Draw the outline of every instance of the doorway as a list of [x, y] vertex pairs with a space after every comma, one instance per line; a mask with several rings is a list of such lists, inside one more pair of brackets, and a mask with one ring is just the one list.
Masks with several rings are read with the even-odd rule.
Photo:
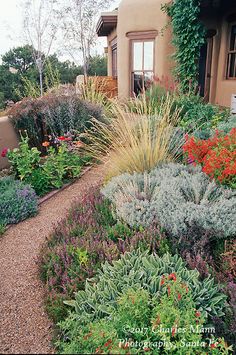
[[204, 99], [207, 103], [208, 102], [210, 98], [210, 93], [212, 72], [212, 65], [213, 43], [213, 39], [216, 34], [216, 30], [208, 30], [207, 32], [205, 44], [201, 47], [200, 53], [199, 68], [199, 88], [200, 94]]

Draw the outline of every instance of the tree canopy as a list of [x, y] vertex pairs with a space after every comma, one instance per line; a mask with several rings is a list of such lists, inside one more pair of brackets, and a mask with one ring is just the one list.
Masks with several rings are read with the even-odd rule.
[[[12, 101], [16, 102], [26, 95], [24, 88], [26, 82], [33, 85], [34, 87], [39, 86], [39, 74], [34, 61], [34, 51], [33, 47], [29, 45], [25, 45], [14, 48], [10, 50], [2, 56], [2, 63], [0, 66], [0, 110], [5, 106], [6, 101]], [[56, 54], [51, 54], [47, 59], [48, 62], [52, 71], [57, 73], [61, 84], [70, 83], [75, 83], [76, 77], [81, 74], [83, 74], [83, 68], [68, 60], [64, 61], [60, 61]], [[88, 59], [88, 74], [91, 76], [95, 75], [99, 76], [103, 76], [107, 75], [107, 61], [104, 56], [96, 55]], [[48, 74], [46, 69], [44, 75]]]

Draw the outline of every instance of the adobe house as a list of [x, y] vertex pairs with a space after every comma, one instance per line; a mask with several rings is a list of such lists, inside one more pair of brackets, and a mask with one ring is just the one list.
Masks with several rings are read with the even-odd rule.
[[[154, 76], [161, 78], [162, 76], [172, 78], [172, 69], [174, 64], [170, 57], [173, 53], [174, 49], [171, 44], [172, 37], [170, 25], [163, 31], [170, 19], [161, 9], [162, 3], [169, 3], [169, 0], [122, 0], [118, 8], [112, 12], [102, 13], [97, 26], [97, 36], [107, 36], [108, 75], [118, 79], [118, 97], [129, 97], [133, 92], [137, 94], [142, 86]], [[236, 0], [201, 0], [201, 12], [200, 19], [206, 27], [206, 44], [202, 47], [199, 65], [199, 83], [201, 94], [207, 101], [224, 106], [230, 106], [233, 93], [236, 97]]]

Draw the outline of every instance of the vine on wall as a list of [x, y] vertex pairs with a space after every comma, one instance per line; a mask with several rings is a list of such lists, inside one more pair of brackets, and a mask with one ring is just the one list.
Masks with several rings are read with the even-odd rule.
[[173, 0], [172, 4], [164, 5], [163, 8], [171, 18], [171, 22], [173, 30], [173, 44], [176, 48], [176, 52], [174, 56], [176, 63], [175, 71], [174, 72], [176, 79], [180, 82], [180, 86], [183, 91], [189, 90], [190, 84], [191, 82], [191, 87], [196, 87], [198, 84], [199, 62], [201, 46], [205, 43], [205, 30], [203, 24], [201, 24], [199, 20], [200, 6], [200, 0]]

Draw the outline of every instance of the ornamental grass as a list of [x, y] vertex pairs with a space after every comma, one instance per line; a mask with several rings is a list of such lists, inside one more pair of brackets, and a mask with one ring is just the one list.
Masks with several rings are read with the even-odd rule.
[[128, 171], [128, 173], [149, 171], [155, 167], [160, 163], [173, 161], [177, 159], [182, 145], [182, 140], [174, 139], [176, 144], [173, 144], [173, 138], [176, 132], [176, 127], [179, 119], [180, 109], [173, 109], [173, 102], [171, 97], [167, 95], [167, 98], [161, 102], [155, 116], [130, 113], [129, 107], [124, 104], [117, 103], [113, 105], [114, 117], [108, 124], [94, 119], [92, 128], [87, 133], [88, 142], [87, 149], [90, 154], [97, 159], [104, 162], [109, 160], [108, 173], [109, 177], [118, 175]]

